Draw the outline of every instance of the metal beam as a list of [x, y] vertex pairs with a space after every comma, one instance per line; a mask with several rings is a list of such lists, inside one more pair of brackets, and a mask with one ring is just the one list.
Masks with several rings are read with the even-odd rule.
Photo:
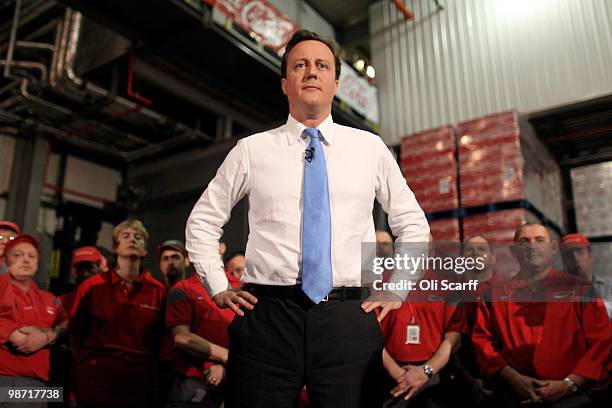
[[30, 233], [35, 233], [38, 225], [38, 215], [41, 203], [45, 172], [45, 164], [49, 149], [49, 143], [43, 137], [20, 137], [16, 139], [10, 180], [8, 201], [6, 210], [7, 218], [18, 223], [23, 231]]

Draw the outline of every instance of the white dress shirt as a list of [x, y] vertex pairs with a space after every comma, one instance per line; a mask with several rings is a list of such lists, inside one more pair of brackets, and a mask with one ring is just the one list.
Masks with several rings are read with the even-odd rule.
[[[190, 259], [211, 297], [229, 287], [218, 250], [219, 240], [235, 204], [247, 194], [249, 202], [249, 235], [246, 250], [246, 268], [241, 282], [271, 285], [294, 285], [300, 282], [304, 155], [310, 139], [302, 133], [306, 127], [289, 115], [287, 123], [280, 127], [241, 139], [228, 155], [191, 212], [186, 228], [186, 245]], [[428, 242], [429, 227], [423, 212], [405, 181], [397, 164], [388, 148], [378, 136], [368, 132], [335, 124], [330, 114], [318, 128], [321, 133], [328, 174], [331, 218], [331, 255], [334, 287], [361, 285], [361, 242], [376, 242], [372, 212], [375, 197], [388, 214], [389, 225], [398, 242]]]

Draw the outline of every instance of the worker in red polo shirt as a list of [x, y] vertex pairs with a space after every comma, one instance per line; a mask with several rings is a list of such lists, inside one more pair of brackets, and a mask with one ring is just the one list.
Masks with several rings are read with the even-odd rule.
[[[461, 343], [461, 333], [466, 331], [464, 308], [458, 306], [449, 292], [437, 289], [427, 289], [419, 284], [415, 290], [411, 290], [406, 300], [399, 309], [389, 312], [388, 316], [380, 323], [385, 339], [385, 348], [383, 352], [383, 364], [388, 374], [387, 388], [390, 392], [383, 406], [387, 408], [443, 406], [444, 402], [440, 384], [440, 372], [448, 363], [454, 351], [458, 349]], [[425, 282], [437, 282], [448, 277], [430, 270], [425, 272], [421, 280]], [[433, 237], [430, 233], [430, 253], [434, 254]]]
[[105, 261], [104, 258], [97, 248], [92, 246], [86, 246], [75, 249], [72, 254], [71, 265], [71, 271], [75, 278], [75, 289], [72, 291], [58, 297], [65, 310], [70, 311], [78, 287], [87, 279], [97, 274], [102, 271], [102, 266]]
[[33, 235], [20, 235], [6, 243], [4, 255], [9, 272], [0, 276], [0, 387], [43, 387], [49, 379], [49, 346], [54, 343], [65, 327], [67, 317], [59, 301], [50, 292], [39, 289], [33, 279], [39, 264], [38, 242]]
[[472, 331], [476, 319], [478, 302], [482, 301], [483, 294], [489, 293], [491, 286], [502, 280], [495, 270], [497, 258], [492, 244], [484, 236], [475, 235], [465, 240], [464, 249], [464, 256], [479, 260], [480, 267], [470, 267], [462, 276], [462, 281], [468, 282], [474, 279], [478, 280], [478, 287], [474, 294], [466, 293], [462, 295], [462, 304], [465, 310], [467, 333], [462, 334], [461, 348], [452, 358], [452, 369], [456, 375], [456, 381], [452, 382], [456, 392], [470, 391], [466, 401], [471, 406], [487, 407], [491, 404], [494, 393], [483, 380], [481, 375], [472, 341]]
[[[206, 406], [211, 408], [223, 406], [224, 397], [222, 384], [225, 376], [224, 364], [227, 360], [229, 342], [227, 328], [235, 314], [228, 309], [220, 309], [210, 297], [202, 285], [198, 275], [194, 274], [191, 278], [179, 282], [169, 291], [166, 312], [166, 326], [172, 333], [174, 339], [176, 379], [169, 400], [168, 407]], [[234, 273], [244, 270], [245, 265], [243, 253], [231, 253], [225, 260], [225, 271], [231, 286], [236, 289], [240, 284]]]
[[558, 243], [552, 240], [549, 231], [542, 225], [527, 222], [516, 230], [512, 251], [521, 269], [517, 274], [491, 288], [490, 302], [479, 302], [477, 318], [473, 332], [473, 339], [482, 373], [496, 382], [497, 403], [506, 406], [517, 406], [521, 403], [544, 402], [550, 406], [562, 406], [583, 407], [592, 406], [591, 385], [604, 379], [607, 374], [605, 366], [612, 346], [612, 330], [601, 298], [594, 296], [589, 282], [555, 270], [552, 266]]
[[16, 238], [16, 236], [20, 234], [20, 229], [17, 224], [10, 221], [2, 220], [0, 223], [0, 275], [7, 272], [7, 266], [3, 257], [5, 245]]
[[141, 267], [141, 260], [145, 255], [149, 235], [139, 220], [127, 220], [116, 226], [113, 232], [113, 243], [117, 258], [116, 267], [106, 273], [100, 273], [82, 283], [77, 291], [70, 314], [69, 330], [76, 353], [75, 364], [73, 372], [75, 397], [79, 406], [113, 405], [118, 406], [151, 406], [156, 400], [156, 369], [162, 332], [162, 320], [166, 294], [165, 287]]
[[[71, 263], [71, 271], [75, 279], [75, 289], [58, 297], [65, 311], [70, 311], [78, 288], [84, 281], [100, 272], [104, 262], [104, 258], [97, 248], [92, 246], [86, 246], [75, 249], [72, 254]], [[55, 347], [51, 349], [51, 360], [52, 364], [51, 381], [54, 386], [61, 386], [67, 399], [72, 393], [71, 375], [74, 362], [74, 355], [66, 337], [63, 342], [56, 343]]]
[[[187, 270], [190, 264], [187, 252], [182, 241], [175, 239], [169, 239], [158, 245], [157, 250], [159, 265], [159, 269], [163, 278], [163, 283], [168, 291], [177, 283], [185, 279], [187, 274]], [[160, 398], [166, 402], [173, 386], [175, 377], [174, 368], [174, 341], [170, 330], [165, 330], [160, 353], [160, 370], [159, 382]]]

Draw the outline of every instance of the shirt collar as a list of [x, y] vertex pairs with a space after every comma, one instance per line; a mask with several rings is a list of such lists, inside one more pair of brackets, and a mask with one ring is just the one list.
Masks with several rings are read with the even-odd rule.
[[[305, 143], [305, 138], [302, 136], [303, 132], [306, 128], [306, 126], [299, 122], [289, 113], [287, 122], [285, 126], [285, 131], [287, 136], [287, 140], [290, 146], [291, 145], [297, 142]], [[327, 144], [333, 144], [335, 137], [335, 126], [331, 114], [316, 128], [318, 128], [322, 136], [321, 140]]]
[[[117, 274], [117, 273], [115, 269], [113, 269], [113, 270], [109, 272], [110, 276], [110, 280], [113, 285], [116, 285], [121, 283], [125, 281]], [[143, 270], [140, 273], [140, 274], [138, 279], [132, 282], [133, 284], [142, 285], [146, 279], [146, 277], [147, 271]]]
[[[550, 268], [545, 277], [537, 282], [536, 286], [539, 285], [543, 285], [545, 286], [551, 282], [551, 281], [560, 277], [564, 277], [564, 275], [553, 268]], [[512, 283], [512, 287], [516, 289], [525, 287], [529, 286], [526, 278], [522, 270], [517, 273], [511, 279]]]

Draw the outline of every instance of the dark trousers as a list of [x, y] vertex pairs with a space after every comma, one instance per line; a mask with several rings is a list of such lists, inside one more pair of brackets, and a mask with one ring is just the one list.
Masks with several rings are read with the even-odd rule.
[[296, 298], [269, 298], [258, 296], [259, 301], [253, 311], [245, 311], [245, 317], [236, 317], [228, 328], [230, 340], [230, 352], [227, 369], [226, 408], [293, 408], [297, 406], [301, 389], [305, 384], [309, 398], [309, 406], [313, 408], [379, 408], [382, 404], [381, 388], [383, 375], [382, 361], [383, 337], [375, 315], [362, 312], [360, 300], [332, 300], [315, 305], [306, 299]]
[[169, 397], [167, 408], [191, 408], [195, 407], [204, 408], [224, 408], [223, 398], [224, 400], [223, 387], [215, 387], [209, 384], [203, 379], [190, 378], [177, 375]]

